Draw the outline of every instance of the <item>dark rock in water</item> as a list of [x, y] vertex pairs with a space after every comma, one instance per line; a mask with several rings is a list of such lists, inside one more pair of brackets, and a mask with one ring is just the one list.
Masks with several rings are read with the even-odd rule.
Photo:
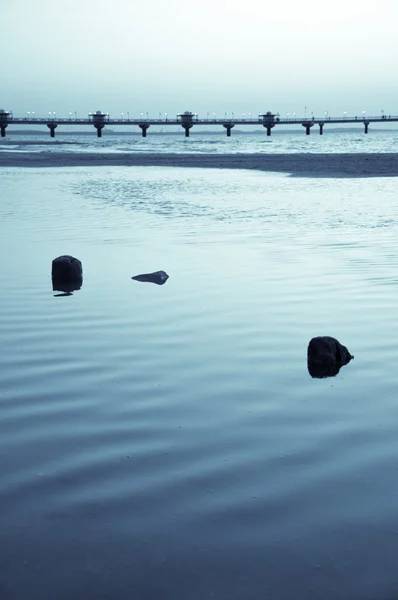
[[338, 374], [341, 367], [349, 363], [354, 356], [350, 354], [347, 348], [336, 339], [329, 336], [319, 336], [311, 339], [308, 346], [307, 353], [307, 362], [309, 374], [314, 378], [322, 378], [334, 376]]
[[62, 255], [53, 260], [52, 265], [52, 280], [53, 290], [63, 292], [68, 295], [82, 287], [83, 279], [82, 264], [77, 258], [67, 255]]
[[157, 272], [146, 274], [142, 274], [132, 277], [133, 280], [135, 280], [143, 282], [149, 282], [154, 283], [158, 285], [162, 285], [166, 282], [169, 277], [167, 273], [163, 271], [157, 271]]

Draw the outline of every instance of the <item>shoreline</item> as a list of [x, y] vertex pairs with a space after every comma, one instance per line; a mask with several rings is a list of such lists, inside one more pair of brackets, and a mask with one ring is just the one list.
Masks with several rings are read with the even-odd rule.
[[39, 168], [81, 167], [120, 166], [143, 166], [225, 169], [241, 169], [283, 173], [295, 176], [314, 177], [398, 177], [398, 153], [310, 154], [175, 154], [148, 153], [138, 154], [134, 153], [52, 152], [12, 152], [0, 149], [0, 168], [15, 167]]

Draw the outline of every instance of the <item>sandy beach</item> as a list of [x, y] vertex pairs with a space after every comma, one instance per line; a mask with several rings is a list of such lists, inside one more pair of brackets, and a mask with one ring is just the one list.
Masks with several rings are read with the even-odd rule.
[[0, 167], [29, 167], [33, 168], [52, 167], [145, 166], [233, 169], [249, 169], [272, 172], [281, 172], [296, 176], [317, 177], [398, 177], [398, 153], [309, 154], [184, 154], [158, 153], [146, 154], [130, 153], [103, 153], [41, 152], [14, 152], [0, 149]]

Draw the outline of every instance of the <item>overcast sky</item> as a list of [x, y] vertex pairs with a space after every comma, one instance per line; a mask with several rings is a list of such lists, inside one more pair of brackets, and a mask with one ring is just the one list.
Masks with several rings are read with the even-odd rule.
[[267, 111], [304, 115], [305, 106], [308, 114], [337, 116], [343, 113], [377, 115], [383, 110], [388, 114], [398, 114], [398, 86], [396, 72], [398, 61], [398, 0], [379, 0], [375, 3], [346, 0], [323, 1], [205, 0], [198, 2], [186, 0], [1, 0], [0, 45], [2, 60], [0, 95], [0, 106], [20, 116], [34, 110], [37, 116], [53, 111], [62, 117], [76, 111], [79, 117], [98, 109], [117, 117], [122, 112], [135, 116], [148, 112], [150, 116], [190, 110], [204, 117], [208, 112], [217, 116], [251, 114]]

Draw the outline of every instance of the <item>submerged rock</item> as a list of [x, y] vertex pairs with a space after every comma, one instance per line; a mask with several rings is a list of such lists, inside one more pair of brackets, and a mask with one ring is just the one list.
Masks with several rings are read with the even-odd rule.
[[142, 274], [135, 276], [132, 277], [132, 279], [137, 281], [144, 282], [149, 282], [154, 283], [158, 285], [162, 285], [166, 282], [169, 277], [167, 273], [163, 271], [159, 271], [147, 274]]
[[309, 374], [314, 378], [323, 378], [337, 375], [341, 367], [349, 363], [355, 357], [349, 353], [347, 348], [336, 339], [329, 336], [320, 336], [311, 339], [308, 346], [307, 353], [307, 362]]
[[77, 290], [81, 289], [83, 281], [82, 263], [75, 257], [68, 255], [63, 255], [56, 258], [52, 261], [52, 285], [54, 291], [61, 291], [68, 295]]

